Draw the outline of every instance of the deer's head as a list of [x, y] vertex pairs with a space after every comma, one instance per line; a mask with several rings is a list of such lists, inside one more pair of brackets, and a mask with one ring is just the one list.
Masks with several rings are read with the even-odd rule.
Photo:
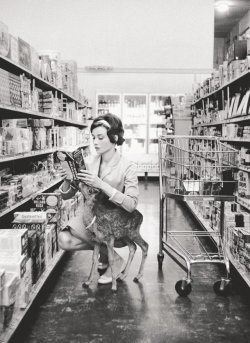
[[96, 202], [97, 198], [97, 196], [100, 192], [100, 190], [96, 188], [89, 186], [88, 185], [84, 183], [80, 183], [80, 188], [82, 195], [83, 193], [84, 202], [88, 204], [94, 204]]

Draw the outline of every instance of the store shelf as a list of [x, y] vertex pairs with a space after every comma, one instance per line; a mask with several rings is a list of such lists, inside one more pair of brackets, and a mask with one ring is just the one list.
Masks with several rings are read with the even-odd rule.
[[1, 104], [0, 107], [0, 111], [1, 119], [16, 116], [14, 117], [20, 118], [21, 116], [38, 118], [43, 119], [43, 118], [55, 120], [56, 122], [61, 123], [69, 124], [73, 126], [84, 127], [88, 127], [87, 123], [74, 122], [70, 120], [65, 119], [55, 116], [45, 114], [41, 112], [38, 112], [30, 110], [23, 109], [20, 107], [16, 107], [8, 106]]
[[80, 104], [80, 102], [75, 98], [73, 96], [58, 88], [54, 85], [43, 79], [29, 70], [19, 65], [6, 57], [0, 56], [0, 62], [1, 68], [7, 71], [16, 73], [25, 73], [31, 77], [35, 78], [35, 83], [36, 87], [41, 88], [44, 90], [53, 90], [58, 92], [70, 100]]
[[58, 179], [42, 189], [36, 191], [36, 192], [22, 200], [14, 204], [14, 205], [7, 208], [3, 211], [0, 212], [0, 218], [14, 210], [24, 204], [31, 200], [35, 195], [42, 193], [55, 186], [61, 182], [62, 182], [64, 178], [58, 178]]
[[40, 150], [36, 151], [32, 151], [25, 153], [18, 154], [16, 155], [12, 155], [0, 156], [0, 163], [2, 163], [17, 160], [19, 159], [30, 158], [37, 156], [54, 153], [57, 151], [71, 151], [76, 150], [79, 148], [83, 148], [89, 146], [89, 145], [87, 142], [86, 144], [82, 144], [77, 146], [72, 147], [70, 146], [63, 147], [59, 147], [48, 149]]
[[247, 172], [250, 172], [250, 167], [248, 168], [241, 165], [238, 167], [239, 170]]
[[[208, 221], [204, 219], [196, 209], [194, 205], [191, 201], [186, 201], [188, 202], [185, 202], [188, 207], [194, 216], [198, 221], [203, 229], [208, 232], [214, 233], [215, 232], [210, 226]], [[219, 244], [219, 241], [217, 237], [211, 236], [212, 238], [216, 243], [217, 244]]]
[[193, 125], [192, 128], [204, 127], [213, 126], [219, 126], [224, 124], [240, 122], [246, 121], [250, 121], [250, 115], [240, 115], [242, 116], [233, 117], [226, 119], [222, 121], [208, 123], [204, 123]]
[[213, 126], [219, 126], [224, 124], [226, 122], [222, 121], [220, 122], [215, 122], [205, 123], [194, 125], [193, 124], [192, 128], [204, 127]]
[[241, 137], [235, 138], [226, 138], [220, 137], [221, 142], [222, 141], [229, 142], [234, 142], [245, 143], [249, 143], [249, 139], [239, 138]]
[[234, 266], [236, 270], [246, 283], [248, 286], [249, 288], [250, 286], [250, 272], [249, 274], [241, 263], [237, 261], [231, 253], [228, 247], [226, 247], [226, 252], [229, 260], [233, 266]]
[[0, 335], [0, 343], [5, 343], [9, 341], [16, 330], [29, 310], [32, 305], [32, 304], [44, 285], [46, 281], [52, 272], [63, 256], [65, 252], [66, 251], [59, 250], [51, 262], [47, 267], [35, 285], [33, 286], [30, 298], [30, 302], [26, 308], [24, 309], [19, 309], [15, 308], [14, 311], [12, 318], [7, 328]]
[[37, 151], [32, 151], [25, 153], [18, 154], [16, 155], [12, 155], [0, 156], [0, 163], [8, 162], [11, 161], [26, 158], [31, 158], [36, 156], [40, 156], [46, 154], [55, 153], [53, 152], [58, 151], [55, 149], [46, 149]]
[[240, 205], [249, 210], [250, 210], [250, 199], [248, 199], [237, 196], [237, 201]]
[[235, 83], [239, 81], [243, 78], [250, 75], [250, 70], [245, 71], [247, 72], [241, 74], [241, 75], [234, 79], [222, 85], [221, 87], [214, 91], [205, 95], [199, 99], [195, 101], [190, 105], [193, 106], [200, 102], [200, 101], [208, 98], [227, 87], [228, 87]]

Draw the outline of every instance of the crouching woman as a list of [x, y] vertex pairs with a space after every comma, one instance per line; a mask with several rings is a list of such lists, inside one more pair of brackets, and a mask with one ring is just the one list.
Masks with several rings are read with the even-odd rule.
[[[137, 173], [135, 164], [128, 160], [120, 154], [116, 147], [122, 145], [124, 141], [124, 129], [121, 121], [116, 115], [109, 114], [95, 118], [91, 126], [90, 130], [92, 134], [94, 146], [97, 154], [94, 156], [89, 156], [86, 160], [86, 170], [81, 171], [78, 175], [79, 183], [79, 190], [81, 190], [81, 183], [85, 183], [90, 186], [99, 189], [110, 206], [119, 206], [129, 212], [133, 212], [137, 206], [139, 193]], [[79, 215], [69, 221], [68, 225], [59, 234], [59, 245], [62, 249], [71, 251], [86, 250], [93, 250], [94, 244], [88, 231], [83, 226], [83, 218], [84, 214], [79, 211]], [[99, 261], [98, 269], [106, 269], [106, 271], [98, 280], [99, 284], [112, 283], [111, 270], [108, 264], [108, 258], [106, 246], [102, 244]], [[71, 184], [71, 180], [65, 178], [60, 190], [64, 200], [68, 199], [75, 195], [77, 189]], [[115, 252], [115, 268], [118, 272], [121, 271], [123, 264], [123, 259]], [[125, 246], [124, 242], [120, 240], [116, 240], [114, 246], [117, 248]], [[61, 175], [65, 177], [65, 171], [61, 169]]]

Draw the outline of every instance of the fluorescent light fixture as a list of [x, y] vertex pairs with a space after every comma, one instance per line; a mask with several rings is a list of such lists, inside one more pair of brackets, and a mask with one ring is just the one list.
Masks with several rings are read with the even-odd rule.
[[225, 0], [219, 0], [215, 2], [215, 9], [220, 12], [223, 13], [227, 12], [229, 10], [230, 2]]

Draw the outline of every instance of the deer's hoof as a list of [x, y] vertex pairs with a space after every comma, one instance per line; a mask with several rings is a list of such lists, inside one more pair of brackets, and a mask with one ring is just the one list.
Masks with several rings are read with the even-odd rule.
[[138, 281], [140, 280], [136, 277], [132, 280], [136, 283], [140, 282]]
[[123, 271], [122, 273], [120, 273], [117, 279], [119, 281], [125, 281], [123, 280], [127, 277], [127, 273], [126, 275]]
[[118, 293], [117, 292], [117, 288], [112, 288], [113, 295], [114, 294]]
[[89, 283], [88, 282], [84, 282], [82, 285], [82, 287], [86, 289], [89, 288]]

